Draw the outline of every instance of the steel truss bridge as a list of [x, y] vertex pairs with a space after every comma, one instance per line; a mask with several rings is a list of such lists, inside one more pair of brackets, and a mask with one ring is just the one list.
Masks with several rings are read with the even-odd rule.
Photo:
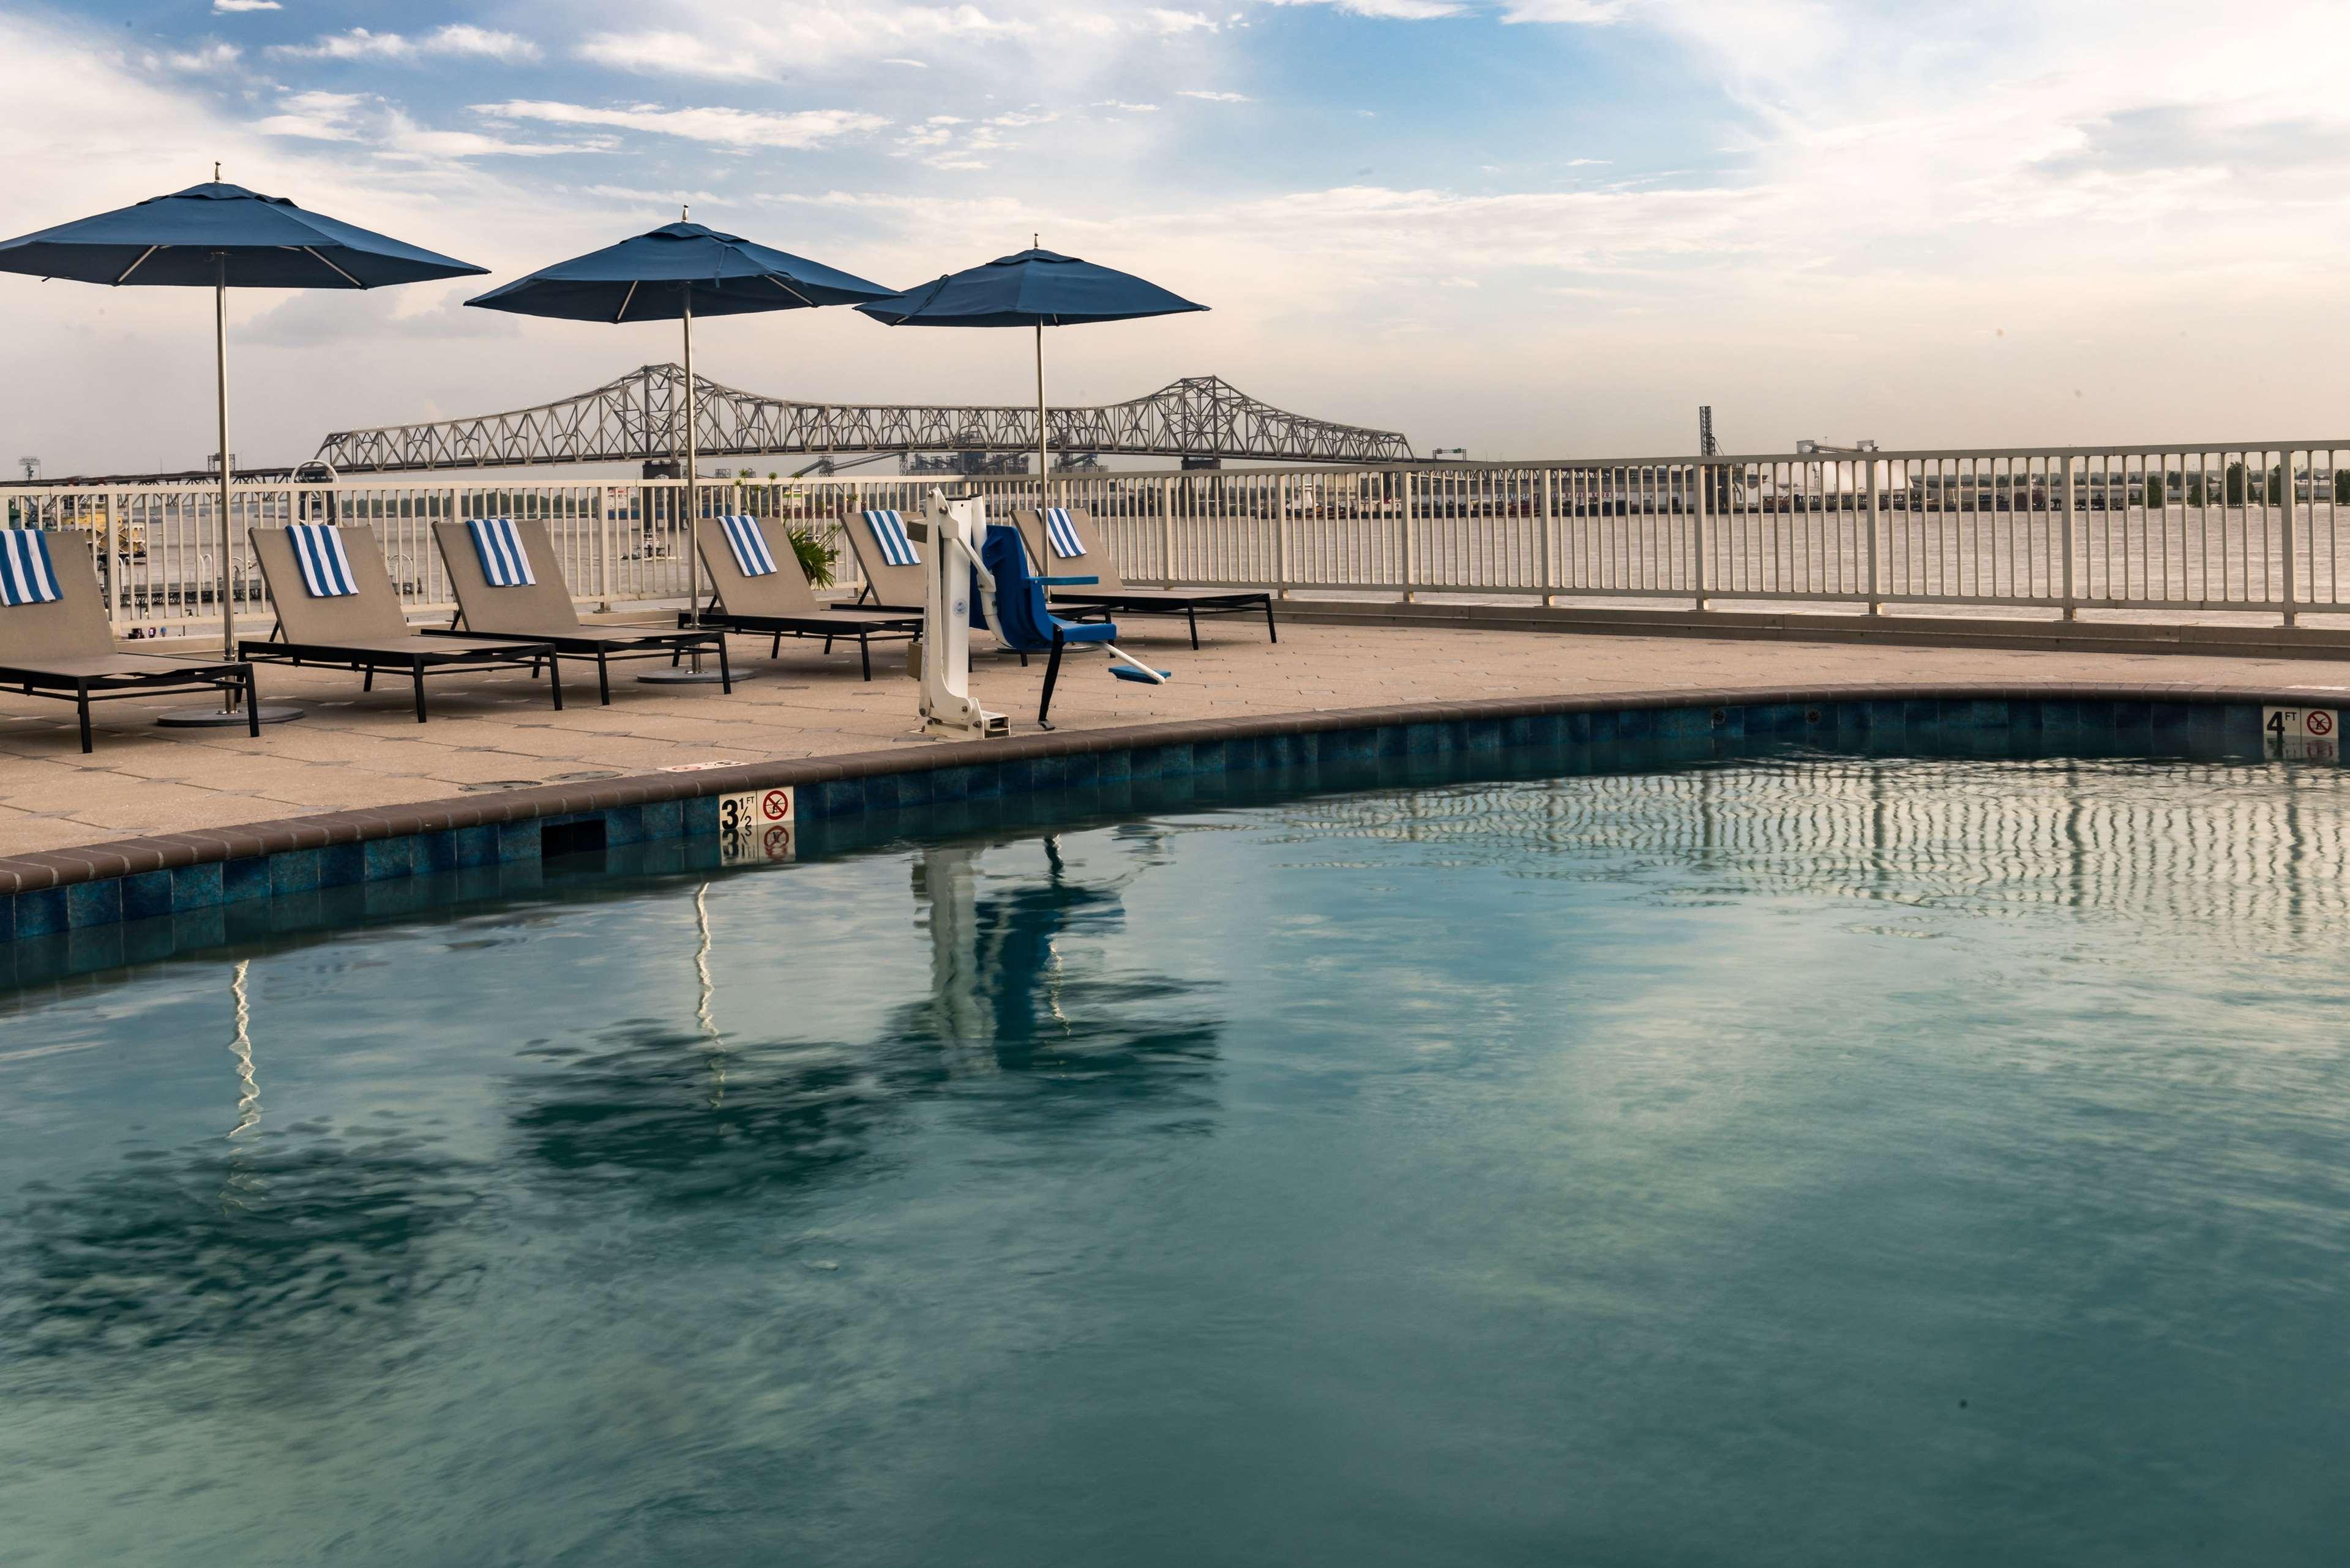
[[[676, 364], [654, 364], [567, 400], [504, 413], [329, 434], [316, 455], [340, 474], [606, 462], [665, 462], [681, 456], [685, 377]], [[1228, 459], [1355, 464], [1410, 462], [1414, 454], [1403, 434], [1313, 419], [1271, 407], [1212, 376], [1184, 379], [1137, 400], [1101, 407], [1051, 408], [1047, 423], [1055, 456], [1111, 453], [1180, 459], [1199, 464]], [[763, 396], [697, 377], [697, 452], [705, 459], [793, 453], [1033, 452], [1036, 413], [1027, 407], [812, 403]]]

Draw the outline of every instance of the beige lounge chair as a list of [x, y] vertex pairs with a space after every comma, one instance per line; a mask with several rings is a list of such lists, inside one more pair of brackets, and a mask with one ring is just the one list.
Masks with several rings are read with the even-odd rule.
[[702, 623], [731, 631], [772, 636], [771, 659], [778, 655], [783, 637], [822, 639], [827, 654], [835, 641], [856, 640], [865, 680], [871, 680], [870, 640], [910, 640], [920, 637], [921, 616], [827, 605], [816, 597], [787, 539], [761, 535], [776, 569], [755, 576], [745, 575], [718, 518], [702, 518], [695, 522], [695, 543], [712, 586], [713, 604], [702, 611]]
[[1131, 588], [1125, 585], [1089, 514], [1084, 508], [1064, 508], [1083, 553], [1071, 557], [1055, 549], [1039, 511], [1018, 511], [1015, 521], [1030, 556], [1041, 573], [1049, 577], [1091, 575], [1098, 579], [1097, 585], [1053, 588], [1052, 598], [1056, 605], [1122, 615], [1180, 616], [1187, 619], [1192, 649], [1199, 649], [1199, 618], [1263, 612], [1272, 642], [1279, 641], [1270, 591], [1180, 587], [1161, 589]]
[[0, 606], [0, 687], [76, 702], [81, 752], [93, 751], [90, 703], [188, 689], [226, 692], [244, 701], [251, 735], [260, 734], [251, 662], [192, 662], [157, 656], [118, 653], [87, 538], [78, 533], [59, 531], [47, 535], [49, 563], [59, 597], [50, 601]]
[[857, 557], [867, 585], [855, 607], [907, 612], [919, 616], [924, 609], [926, 594], [924, 567], [920, 563], [921, 544], [910, 543], [916, 554], [916, 564], [898, 565], [889, 562], [864, 510], [846, 510], [837, 522]]
[[348, 669], [364, 673], [363, 690], [370, 691], [378, 670], [405, 671], [411, 678], [417, 722], [427, 722], [426, 674], [548, 666], [553, 707], [562, 710], [562, 692], [551, 647], [411, 628], [388, 571], [378, 536], [370, 525], [337, 527], [356, 594], [317, 597], [309, 594], [291, 542], [283, 527], [254, 528], [249, 535], [278, 620], [271, 640], [241, 640], [238, 652], [250, 660]]
[[532, 567], [536, 583], [497, 587], [489, 583], [465, 522], [436, 522], [432, 528], [460, 606], [460, 619], [466, 631], [479, 638], [546, 643], [557, 656], [594, 659], [597, 667], [600, 701], [610, 703], [608, 664], [614, 659], [668, 657], [674, 663], [681, 652], [713, 649], [719, 658], [722, 690], [731, 693], [732, 679], [723, 628], [666, 630], [630, 626], [587, 626], [579, 619], [546, 529], [538, 521], [515, 519], [514, 523]]

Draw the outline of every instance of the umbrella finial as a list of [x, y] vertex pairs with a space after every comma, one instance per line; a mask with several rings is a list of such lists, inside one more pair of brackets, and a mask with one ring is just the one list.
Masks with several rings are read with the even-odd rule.
[[690, 209], [690, 204], [681, 202], [681, 223], [685, 222]]
[[221, 176], [221, 161], [215, 159], [213, 165], [213, 182], [216, 183], [220, 182]]

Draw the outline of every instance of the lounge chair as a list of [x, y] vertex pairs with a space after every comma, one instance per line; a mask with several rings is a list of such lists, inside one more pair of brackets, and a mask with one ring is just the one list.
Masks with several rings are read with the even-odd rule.
[[90, 703], [175, 691], [203, 690], [226, 693], [244, 701], [251, 735], [260, 734], [251, 662], [192, 662], [155, 656], [118, 653], [90, 552], [81, 535], [23, 529], [0, 529], [0, 687], [76, 702], [81, 752], [93, 751]]
[[896, 511], [849, 511], [842, 513], [838, 524], [857, 557], [867, 585], [854, 607], [921, 614], [925, 606], [926, 585], [919, 545], [910, 538], [903, 516]]
[[1192, 649], [1200, 649], [1198, 621], [1201, 617], [1247, 614], [1262, 609], [1272, 642], [1279, 641], [1270, 591], [1181, 587], [1146, 589], [1126, 587], [1087, 511], [1081, 508], [1051, 508], [1042, 514], [1029, 509], [1016, 513], [1016, 524], [1033, 558], [1045, 573], [1067, 571], [1097, 576], [1097, 587], [1057, 590], [1052, 597], [1065, 607], [1149, 616], [1182, 616], [1188, 622]]
[[416, 722], [427, 722], [426, 674], [548, 667], [553, 708], [562, 710], [562, 693], [550, 646], [411, 628], [406, 618], [372, 526], [296, 525], [250, 529], [253, 547], [278, 618], [270, 640], [241, 640], [238, 652], [250, 660], [348, 669], [363, 673], [363, 690], [371, 691], [378, 671], [405, 672], [412, 680]]
[[[870, 641], [910, 640], [920, 634], [921, 616], [828, 606], [817, 599], [787, 540], [772, 545], [754, 517], [741, 515], [700, 519], [695, 522], [695, 544], [712, 584], [713, 604], [702, 613], [702, 623], [731, 631], [772, 636], [771, 659], [778, 655], [783, 637], [822, 638], [827, 654], [835, 641], [856, 640], [865, 680], [871, 680]], [[682, 625], [691, 612], [680, 612]]]
[[1024, 544], [1014, 528], [1001, 524], [990, 526], [982, 545], [982, 563], [994, 580], [993, 629], [1003, 646], [1025, 657], [1031, 653], [1049, 653], [1039, 712], [1039, 727], [1050, 731], [1049, 711], [1065, 649], [1072, 646], [1100, 646], [1113, 658], [1110, 674], [1121, 679], [1156, 685], [1167, 684], [1171, 674], [1145, 666], [1113, 644], [1118, 628], [1106, 619], [1077, 623], [1053, 615], [1046, 597], [1048, 587], [1085, 586], [1090, 579], [1043, 577], [1034, 574]]
[[[668, 630], [628, 626], [587, 626], [579, 618], [543, 524], [530, 520], [491, 519], [483, 534], [492, 543], [479, 545], [472, 522], [436, 522], [432, 528], [460, 606], [460, 623], [476, 638], [546, 643], [558, 656], [595, 659], [601, 703], [610, 703], [609, 662], [616, 659], [669, 657], [673, 663], [683, 651], [714, 650], [719, 658], [722, 689], [731, 693], [732, 679], [723, 628]], [[500, 581], [493, 585], [482, 549], [494, 550]]]

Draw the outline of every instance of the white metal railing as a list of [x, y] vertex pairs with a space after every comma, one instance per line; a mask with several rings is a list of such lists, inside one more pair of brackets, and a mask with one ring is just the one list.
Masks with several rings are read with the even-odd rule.
[[[1894, 603], [2168, 610], [2347, 611], [2343, 519], [2350, 508], [2350, 441], [2346, 441], [1572, 461], [1541, 463], [1055, 475], [1048, 500], [1090, 510], [1129, 581], [1412, 597], [1420, 594], [1571, 597], [1843, 601], [1874, 609]], [[232, 596], [241, 614], [266, 615], [244, 530], [303, 518], [375, 526], [407, 607], [419, 616], [448, 609], [452, 594], [428, 528], [436, 520], [504, 514], [545, 521], [575, 597], [588, 606], [682, 601], [689, 590], [682, 483], [547, 481], [510, 473], [457, 483], [351, 480], [322, 484], [237, 484], [232, 497]], [[8, 523], [82, 532], [95, 554], [118, 628], [168, 631], [216, 625], [217, 491], [199, 484], [5, 488]], [[862, 586], [836, 519], [866, 506], [919, 511], [938, 478], [836, 476], [788, 481], [703, 481], [701, 511], [746, 511], [831, 545], [843, 588]], [[1002, 517], [1040, 500], [1032, 475], [967, 480]]]

